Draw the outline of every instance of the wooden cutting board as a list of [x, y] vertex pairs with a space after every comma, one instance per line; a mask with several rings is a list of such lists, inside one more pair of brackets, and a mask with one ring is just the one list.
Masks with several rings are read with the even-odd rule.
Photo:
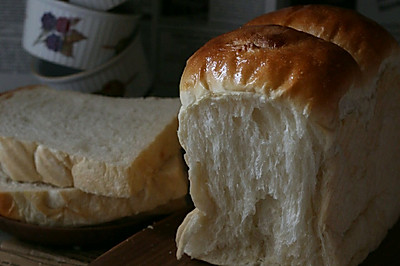
[[[139, 232], [124, 241], [93, 261], [90, 265], [94, 266], [105, 265], [110, 265], [114, 266], [123, 265], [163, 265], [167, 266], [194, 265], [210, 265], [206, 263], [196, 260], [191, 260], [188, 256], [184, 256], [180, 261], [176, 260], [176, 251], [175, 238], [176, 230], [183, 220], [188, 210], [185, 210], [170, 216]], [[400, 265], [400, 220], [389, 232], [387, 236], [378, 249], [370, 254], [366, 260], [361, 265], [363, 266]]]

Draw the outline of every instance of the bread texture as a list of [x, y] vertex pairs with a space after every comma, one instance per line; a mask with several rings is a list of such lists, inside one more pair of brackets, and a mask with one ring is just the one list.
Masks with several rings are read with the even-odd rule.
[[4, 173], [0, 173], [0, 215], [8, 218], [42, 226], [51, 226], [68, 227], [88, 225], [95, 225], [128, 217], [138, 218], [148, 215], [157, 215], [170, 213], [185, 206], [184, 196], [188, 188], [182, 180], [187, 180], [187, 173], [183, 166], [183, 160], [181, 156], [175, 156], [165, 163], [158, 172], [148, 179], [148, 189], [136, 194], [129, 198], [119, 198], [103, 196], [84, 192], [76, 188], [65, 188], [55, 187], [49, 184], [20, 182], [9, 179]]
[[221, 265], [358, 265], [381, 242], [400, 214], [400, 84], [400, 47], [388, 33], [374, 22], [354, 12], [334, 7], [313, 5], [288, 8], [257, 18], [240, 28], [211, 40], [198, 50], [188, 61], [181, 78], [180, 95], [182, 106], [179, 113], [179, 141], [186, 152], [185, 159], [189, 167], [190, 193], [196, 208], [188, 214], [179, 228], [176, 237], [178, 259], [185, 253], [194, 258]]
[[[12, 180], [23, 182], [39, 182], [61, 187], [73, 187], [89, 193], [106, 196], [126, 198], [139, 195], [151, 189], [147, 180], [155, 175], [166, 161], [182, 152], [177, 137], [177, 116], [180, 104], [179, 98], [114, 98], [68, 91], [57, 91], [40, 85], [8, 92], [0, 96], [0, 169]], [[179, 188], [186, 183], [183, 179], [174, 179], [175, 185]]]

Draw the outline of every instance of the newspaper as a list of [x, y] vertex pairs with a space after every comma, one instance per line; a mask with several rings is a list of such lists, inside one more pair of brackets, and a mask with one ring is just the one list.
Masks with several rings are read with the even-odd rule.
[[23, 26], [25, 14], [25, 8], [26, 0], [1, 0], [0, 5], [0, 93], [21, 86], [33, 84], [37, 84], [38, 82], [31, 73], [30, 66], [31, 68], [31, 57], [22, 47], [21, 43], [23, 31]]

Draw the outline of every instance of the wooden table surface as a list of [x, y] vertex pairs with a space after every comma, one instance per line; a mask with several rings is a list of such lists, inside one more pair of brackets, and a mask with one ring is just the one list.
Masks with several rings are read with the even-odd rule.
[[[135, 234], [99, 257], [90, 264], [94, 266], [103, 265], [111, 265], [115, 266], [120, 265], [172, 265], [176, 266], [183, 265], [210, 265], [206, 263], [196, 260], [192, 260], [186, 255], [179, 262], [176, 258], [175, 233], [177, 228], [181, 223], [185, 216], [187, 211], [174, 214]], [[365, 261], [360, 265], [365, 266], [375, 266], [400, 265], [400, 221], [389, 231], [387, 236], [378, 249], [371, 253]]]
[[[17, 266], [36, 265], [73, 265], [78, 266], [91, 264], [95, 266], [102, 265], [113, 266], [124, 265], [167, 265], [175, 266], [186, 265], [210, 265], [206, 263], [196, 260], [191, 260], [186, 254], [179, 262], [176, 258], [175, 234], [178, 227], [189, 210], [187, 209], [151, 223], [152, 225], [145, 224], [139, 229], [130, 234], [121, 242], [113, 247], [109, 245], [100, 249], [96, 248], [86, 249], [57, 248], [53, 246], [43, 246], [14, 238], [8, 239], [3, 239], [0, 243], [0, 265], [13, 265]], [[376, 251], [372, 252], [368, 257], [361, 265], [363, 266], [400, 265], [400, 221], [389, 232], [387, 236]]]

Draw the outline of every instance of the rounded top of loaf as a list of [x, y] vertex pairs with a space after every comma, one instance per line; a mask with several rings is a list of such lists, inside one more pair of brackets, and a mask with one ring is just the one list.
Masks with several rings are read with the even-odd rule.
[[308, 108], [316, 108], [325, 113], [331, 113], [336, 111], [338, 101], [347, 89], [359, 81], [360, 73], [359, 67], [350, 54], [336, 45], [306, 33], [289, 28], [275, 25], [260, 25], [258, 26], [246, 26], [214, 38], [198, 50], [188, 61], [182, 76], [180, 85], [182, 106], [187, 106], [205, 95], [238, 92], [247, 92], [256, 93], [273, 98], [284, 97], [299, 102]]
[[261, 25], [274, 24], [293, 28], [297, 30], [305, 32], [333, 43], [341, 47], [350, 53], [359, 65], [365, 76], [374, 75], [379, 69], [383, 61], [392, 54], [394, 50], [398, 50], [399, 46], [395, 39], [382, 27], [374, 21], [352, 10], [343, 8], [324, 5], [305, 5], [285, 8], [277, 11], [262, 15], [248, 22], [245, 26], [254, 25]]

